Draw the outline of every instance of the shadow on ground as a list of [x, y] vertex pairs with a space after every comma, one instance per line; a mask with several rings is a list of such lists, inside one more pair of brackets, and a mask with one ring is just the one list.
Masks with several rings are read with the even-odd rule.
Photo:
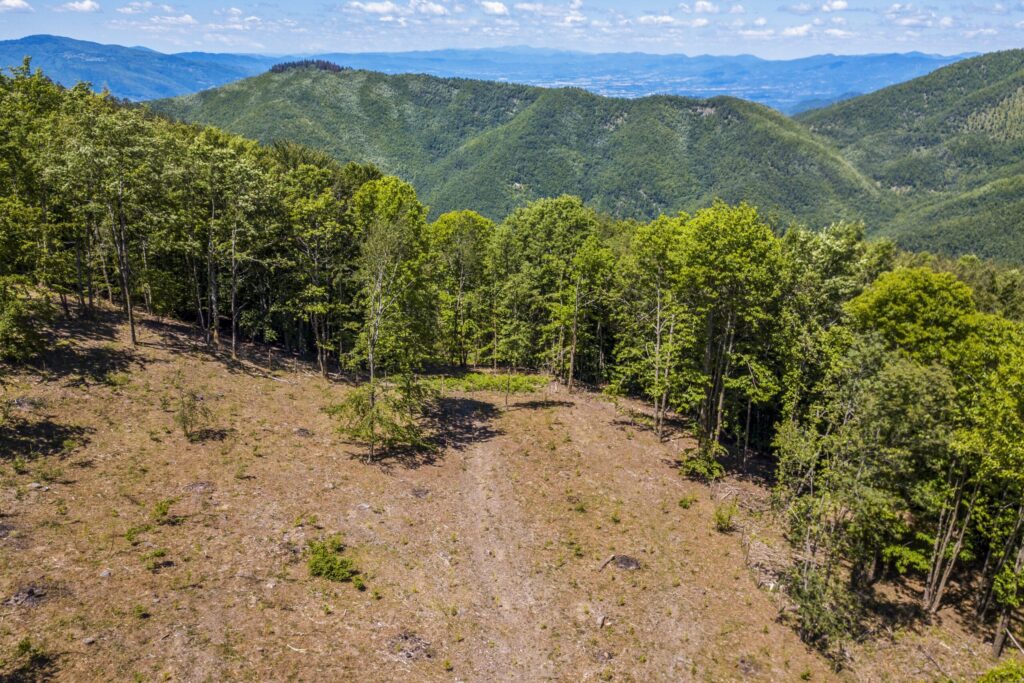
[[30, 419], [19, 416], [10, 416], [0, 427], [0, 460], [12, 460], [19, 456], [26, 458], [55, 455], [66, 455], [88, 442], [89, 434], [95, 430], [85, 427], [58, 423], [47, 417], [39, 419]]

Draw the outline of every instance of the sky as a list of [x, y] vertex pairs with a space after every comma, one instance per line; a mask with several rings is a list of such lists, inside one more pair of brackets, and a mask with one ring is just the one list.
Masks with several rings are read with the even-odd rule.
[[12, 39], [42, 32], [105, 43], [140, 45], [164, 52], [197, 51], [289, 54], [492, 47], [520, 45], [597, 52], [637, 51], [654, 53], [713, 54], [753, 54], [775, 60], [829, 52], [847, 54], [919, 51], [946, 54], [981, 52], [1024, 46], [1024, 0], [980, 0], [964, 2], [890, 2], [874, 0], [692, 0], [683, 3], [660, 0], [348, 0], [333, 2], [319, 0], [202, 2], [182, 0], [166, 3], [141, 0], [0, 0], [0, 39]]

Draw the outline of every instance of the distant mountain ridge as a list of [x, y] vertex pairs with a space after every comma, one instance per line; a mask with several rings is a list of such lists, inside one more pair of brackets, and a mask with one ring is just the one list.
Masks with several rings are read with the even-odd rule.
[[155, 109], [184, 120], [208, 123], [265, 141], [287, 138], [320, 148], [343, 160], [371, 161], [412, 181], [435, 212], [470, 207], [497, 219], [529, 199], [569, 192], [616, 216], [639, 218], [702, 206], [716, 198], [752, 202], [782, 225], [793, 219], [816, 228], [841, 219], [863, 219], [873, 233], [889, 235], [907, 247], [953, 253], [970, 253], [1024, 263], [1024, 49], [983, 55], [950, 65], [918, 79], [789, 119], [761, 105], [727, 97], [701, 99], [661, 96], [632, 99], [605, 98], [574, 88], [547, 89], [501, 83], [348, 70], [339, 74], [306, 69], [259, 76], [202, 93], [152, 103]]
[[310, 68], [265, 74], [197, 94], [150, 103], [157, 111], [180, 119], [210, 124], [266, 142], [287, 138], [325, 150], [340, 160], [369, 161], [412, 182], [435, 213], [469, 207], [498, 220], [529, 199], [572, 193], [615, 216], [639, 218], [698, 208], [718, 197], [734, 202], [748, 200], [786, 221], [796, 219], [817, 223], [858, 216], [879, 202], [875, 186], [835, 150], [790, 119], [765, 106], [728, 97], [701, 99], [661, 96], [631, 99], [601, 97], [577, 88], [548, 89], [504, 83], [348, 70], [337, 74]]
[[881, 225], [881, 232], [894, 236], [907, 246], [957, 253], [972, 252], [1024, 263], [1024, 49], [992, 53], [953, 64], [926, 76], [858, 98], [798, 116], [797, 120], [836, 145], [845, 157], [890, 194], [897, 195], [903, 208], [893, 220]]
[[0, 42], [0, 66], [19, 65], [25, 56], [32, 56], [34, 64], [62, 84], [72, 85], [81, 79], [109, 89], [114, 95], [136, 101], [189, 94], [261, 73], [277, 62], [301, 59], [324, 59], [354, 68], [393, 74], [408, 73], [502, 81], [546, 87], [579, 87], [605, 96], [638, 97], [654, 94], [671, 94], [694, 97], [733, 96], [765, 104], [789, 114], [914, 78], [965, 57], [915, 53], [847, 56], [825, 55], [782, 61], [765, 60], [749, 55], [721, 57], [624, 53], [596, 54], [519, 47], [389, 53], [336, 53], [277, 56], [191, 52], [164, 54], [146, 48], [105, 45], [55, 36], [40, 35]]

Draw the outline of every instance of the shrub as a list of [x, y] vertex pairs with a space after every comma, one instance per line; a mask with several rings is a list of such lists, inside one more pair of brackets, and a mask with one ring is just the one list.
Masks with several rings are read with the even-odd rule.
[[989, 670], [978, 679], [978, 683], [1018, 683], [1024, 680], [1024, 662], [1017, 660], [1011, 660], [1003, 663]]
[[725, 472], [723, 467], [714, 454], [706, 452], [701, 452], [685, 459], [680, 468], [682, 474], [690, 478], [710, 483], [723, 477]]
[[735, 529], [735, 516], [739, 510], [734, 500], [717, 506], [714, 511], [714, 523], [717, 530], [722, 533], [729, 533]]
[[177, 500], [173, 498], [158, 501], [154, 506], [152, 512], [153, 521], [158, 524], [165, 525], [174, 524], [179, 520], [170, 514], [171, 508]]
[[678, 500], [678, 506], [683, 509], [689, 509], [697, 499], [696, 496], [689, 495], [683, 497]]
[[359, 571], [353, 566], [351, 559], [343, 556], [345, 548], [340, 536], [334, 535], [322, 541], [311, 541], [309, 545], [309, 556], [307, 564], [311, 576], [324, 578], [331, 581], [340, 582], [352, 582], [361, 592], [367, 588], [359, 575]]
[[0, 360], [23, 362], [36, 356], [44, 347], [43, 325], [51, 318], [52, 312], [46, 299], [32, 296], [26, 283], [21, 279], [3, 276], [0, 280]]
[[193, 390], [179, 389], [179, 399], [174, 418], [175, 422], [181, 429], [185, 437], [190, 441], [196, 441], [203, 430], [209, 422], [211, 417], [211, 411], [205, 403], [202, 396]]
[[410, 447], [415, 448], [429, 448], [422, 424], [423, 418], [434, 404], [436, 395], [429, 383], [419, 381], [411, 376], [398, 376], [393, 382], [376, 381], [362, 385], [349, 393], [341, 403], [327, 408], [325, 412], [339, 419], [339, 432], [356, 442], [369, 445], [371, 457], [376, 455], [376, 448]]
[[862, 613], [855, 597], [843, 582], [837, 578], [835, 572], [829, 572], [819, 567], [806, 567], [795, 569], [786, 579], [789, 595], [796, 604], [796, 630], [803, 640], [833, 660], [837, 660], [841, 656], [842, 644], [854, 637]]
[[[489, 391], [494, 392], [525, 393], [535, 393], [543, 389], [550, 381], [548, 377], [540, 375], [510, 374], [497, 374], [474, 372], [460, 376], [443, 378], [443, 389], [467, 393]], [[442, 386], [442, 378], [433, 378], [428, 382], [432, 388], [439, 390]]]

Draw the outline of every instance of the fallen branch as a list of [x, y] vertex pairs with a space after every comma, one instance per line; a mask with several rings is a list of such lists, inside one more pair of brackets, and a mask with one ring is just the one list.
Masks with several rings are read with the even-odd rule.
[[1020, 644], [1010, 631], [1008, 627], [1005, 632], [1009, 638], [1016, 648], [1022, 653], [1024, 653], [1024, 648], [1022, 648]]
[[600, 566], [597, 571], [600, 572], [610, 563], [616, 558], [615, 553], [606, 559]]
[[922, 646], [918, 645], [918, 649], [928, 660], [946, 679], [951, 680], [955, 680], [953, 676], [952, 676], [945, 670], [941, 666], [934, 658], [931, 654], [926, 651]]

